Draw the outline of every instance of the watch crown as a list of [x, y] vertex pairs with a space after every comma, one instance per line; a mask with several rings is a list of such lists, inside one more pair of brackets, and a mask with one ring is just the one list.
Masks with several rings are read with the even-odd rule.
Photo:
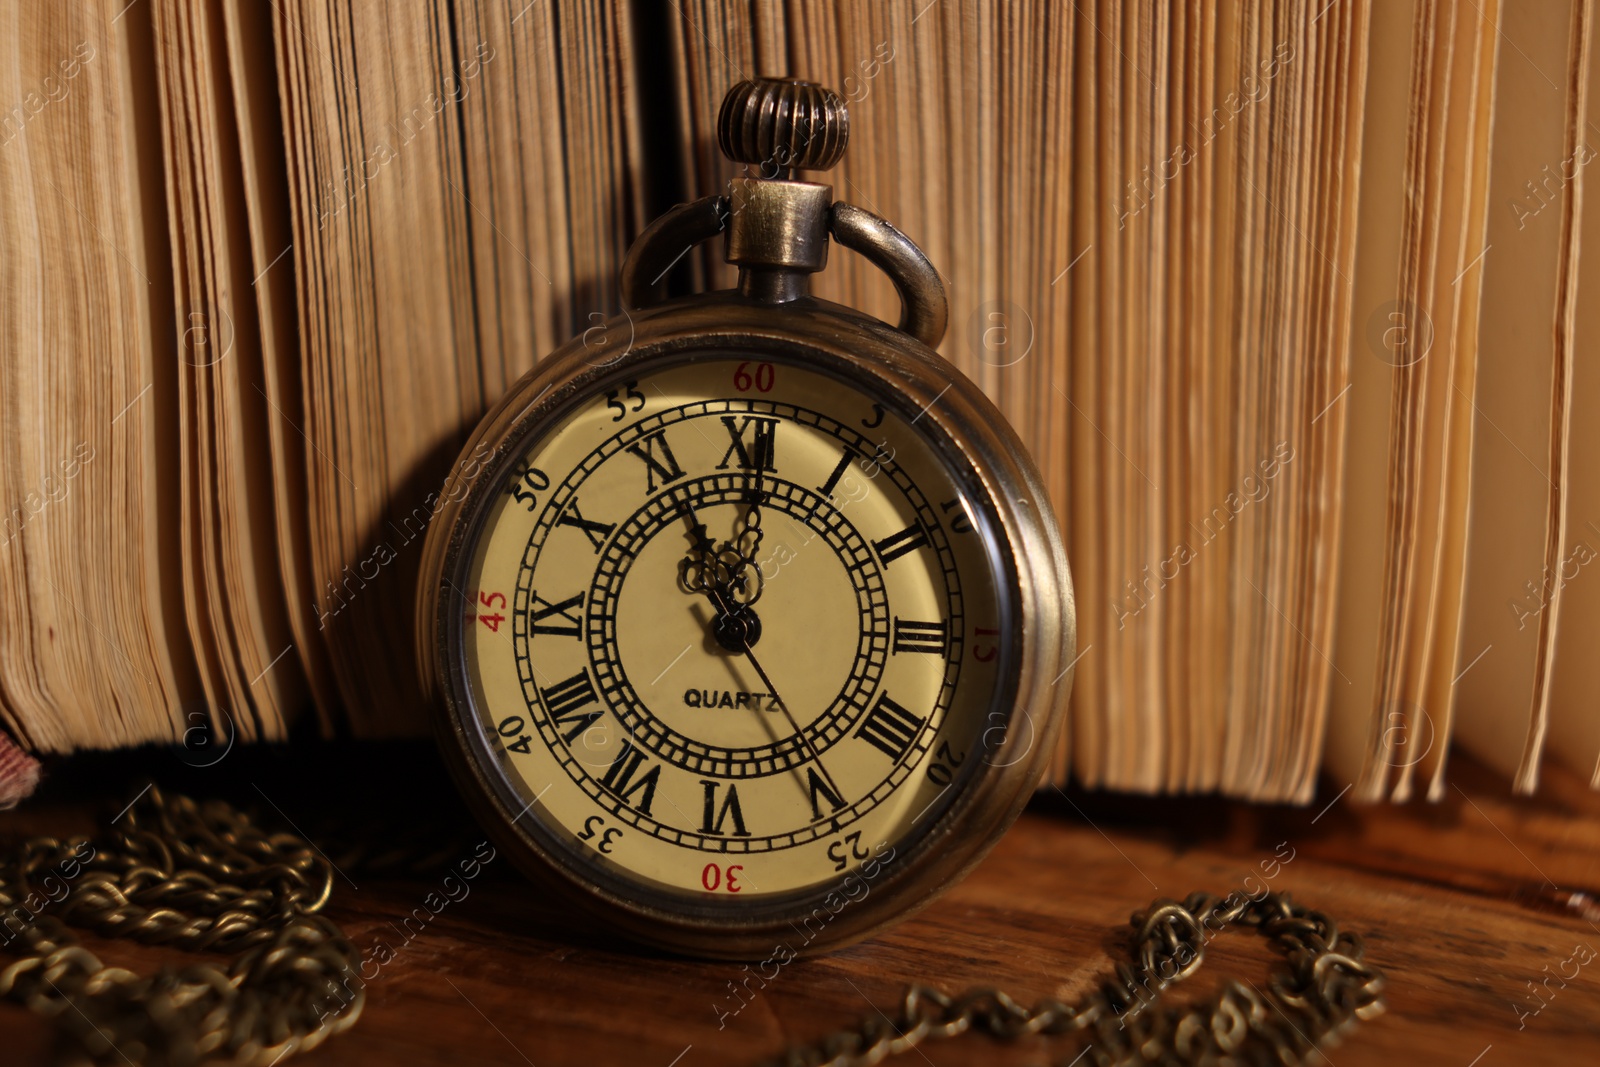
[[784, 78], [756, 78], [735, 84], [725, 96], [718, 120], [719, 143], [724, 154], [735, 162], [759, 166], [763, 178], [790, 179], [794, 170], [825, 170], [834, 166], [843, 155], [848, 140], [849, 120], [846, 104], [836, 93], [814, 82]]

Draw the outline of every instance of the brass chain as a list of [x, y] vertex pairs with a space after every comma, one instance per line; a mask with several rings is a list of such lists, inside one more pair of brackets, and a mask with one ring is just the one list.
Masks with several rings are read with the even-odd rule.
[[[1097, 990], [1075, 1006], [1047, 997], [1029, 1009], [999, 989], [979, 987], [954, 998], [929, 986], [913, 985], [905, 993], [896, 1019], [877, 1013], [810, 1046], [792, 1049], [778, 1063], [786, 1067], [866, 1067], [932, 1040], [977, 1031], [1002, 1039], [1085, 1031], [1090, 1041], [1070, 1062], [1102, 1067], [1155, 1063], [1167, 1067], [1299, 1066], [1324, 1042], [1335, 1042], [1358, 1021], [1383, 1013], [1383, 974], [1364, 961], [1364, 945], [1359, 935], [1340, 931], [1330, 917], [1292, 902], [1286, 893], [1223, 898], [1196, 892], [1181, 903], [1160, 899], [1131, 919], [1135, 933], [1132, 964], [1121, 962]], [[1164, 988], [1195, 973], [1211, 935], [1234, 923], [1257, 928], [1285, 958], [1287, 967], [1274, 974], [1263, 989], [1231, 979], [1211, 1001], [1181, 1009], [1161, 999]]]
[[[312, 846], [293, 834], [263, 832], [248, 815], [218, 800], [199, 804], [186, 796], [166, 796], [152, 784], [115, 823], [104, 840], [40, 838], [27, 841], [0, 865], [0, 950], [18, 958], [0, 971], [0, 994], [51, 1018], [58, 1028], [58, 1061], [64, 1064], [135, 1063], [150, 1067], [184, 1067], [204, 1063], [264, 1067], [311, 1048], [358, 1021], [365, 999], [361, 983], [350, 984], [360, 957], [335, 922], [320, 913], [331, 895], [334, 869]], [[163, 968], [148, 978], [105, 963], [79, 943], [68, 924], [109, 936], [197, 951], [236, 953], [226, 966], [207, 962]]]
[[[269, 834], [227, 803], [166, 795], [152, 785], [119, 819], [108, 840], [38, 838], [26, 842], [0, 866], [0, 948], [18, 958], [0, 973], [0, 994], [55, 1020], [61, 1038], [59, 1062], [72, 1065], [125, 1061], [158, 1067], [188, 1067], [203, 1063], [267, 1067], [354, 1025], [365, 1003], [363, 983], [350, 983], [360, 957], [335, 923], [320, 913], [332, 893], [333, 867], [310, 844], [290, 833]], [[1080, 1056], [1090, 1065], [1297, 1065], [1318, 1047], [1384, 1010], [1382, 973], [1365, 962], [1363, 941], [1325, 915], [1272, 892], [1256, 898], [1193, 893], [1182, 903], [1162, 899], [1132, 917], [1134, 958], [1076, 1006], [1049, 997], [1028, 1008], [997, 988], [974, 988], [955, 998], [923, 984], [908, 988], [895, 1019], [879, 1014], [783, 1057], [784, 1067], [865, 1067], [934, 1039], [979, 1031], [1001, 1039], [1085, 1031], [1091, 1040]], [[1231, 979], [1212, 1001], [1184, 1009], [1162, 1002], [1163, 990], [1197, 971], [1211, 935], [1233, 924], [1257, 928], [1286, 959], [1265, 990]], [[201, 962], [143, 977], [105, 963], [78, 943], [67, 924], [152, 944], [237, 954], [227, 967]]]

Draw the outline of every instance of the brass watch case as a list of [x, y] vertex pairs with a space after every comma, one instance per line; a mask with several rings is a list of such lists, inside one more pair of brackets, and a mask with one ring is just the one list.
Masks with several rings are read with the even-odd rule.
[[[432, 699], [439, 745], [464, 795], [495, 843], [560, 907], [577, 909], [595, 918], [604, 932], [693, 956], [747, 960], [769, 958], [784, 945], [800, 955], [822, 952], [859, 940], [925, 906], [975, 865], [1014, 821], [1052, 760], [1070, 689], [1076, 642], [1074, 599], [1063, 545], [1040, 478], [1004, 416], [963, 374], [914, 337], [846, 307], [805, 295], [779, 304], [728, 291], [694, 296], [608, 320], [603, 336], [632, 339], [623, 355], [604, 359], [577, 337], [543, 360], [499, 402], [468, 441], [440, 501], [425, 545], [418, 605], [418, 655]], [[685, 362], [731, 358], [756, 359], [799, 366], [840, 379], [912, 422], [943, 459], [972, 503], [974, 530], [984, 538], [1001, 601], [1000, 685], [992, 695], [983, 758], [968, 760], [941, 812], [915, 841], [894, 842], [896, 852], [859, 895], [834, 909], [848, 872], [813, 890], [749, 900], [696, 903], [644, 894], [623, 879], [597, 877], [565, 828], [544, 825], [501, 765], [498, 751], [479, 725], [467, 674], [459, 597], [484, 518], [520, 457], [576, 407], [639, 373]], [[822, 928], [801, 945], [800, 932]]]

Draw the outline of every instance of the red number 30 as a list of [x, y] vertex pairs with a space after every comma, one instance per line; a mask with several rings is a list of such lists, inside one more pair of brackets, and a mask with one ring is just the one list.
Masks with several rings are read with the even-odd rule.
[[725, 887], [726, 891], [732, 893], [739, 893], [743, 887], [736, 881], [737, 872], [742, 871], [742, 865], [732, 865], [727, 868], [725, 878], [723, 870], [714, 863], [710, 863], [702, 870], [702, 885], [708, 891], [716, 892], [720, 887]]

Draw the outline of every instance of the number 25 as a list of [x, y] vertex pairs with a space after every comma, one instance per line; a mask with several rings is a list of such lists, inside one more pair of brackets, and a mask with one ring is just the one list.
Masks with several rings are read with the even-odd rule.
[[835, 871], [843, 871], [849, 863], [844, 853], [845, 845], [849, 846], [850, 859], [860, 862], [870, 858], [871, 853], [860, 846], [861, 831], [855, 831], [846, 835], [843, 839], [833, 842], [827, 850], [828, 858], [833, 861]]

